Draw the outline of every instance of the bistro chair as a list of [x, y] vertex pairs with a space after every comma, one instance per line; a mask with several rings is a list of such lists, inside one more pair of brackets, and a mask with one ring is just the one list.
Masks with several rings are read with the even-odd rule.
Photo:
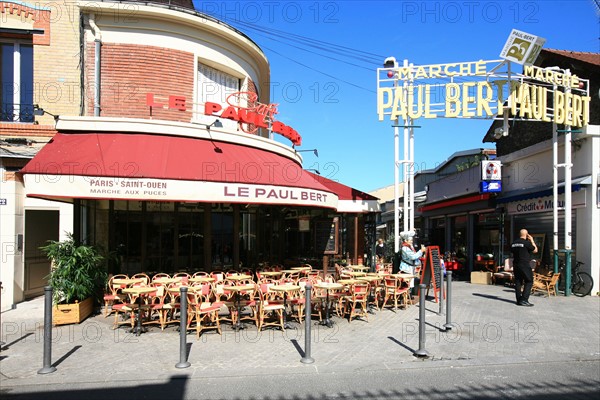
[[233, 326], [236, 322], [236, 317], [237, 313], [235, 301], [235, 296], [234, 292], [225, 289], [226, 286], [235, 286], [236, 282], [228, 280], [220, 280], [222, 281], [215, 282], [212, 287], [213, 288], [212, 297], [214, 301], [220, 303], [222, 310], [224, 306], [227, 310], [227, 316], [220, 316], [220, 320], [230, 322]]
[[403, 285], [403, 280], [399, 278], [391, 277], [384, 277], [384, 296], [382, 304], [379, 310], [381, 310], [388, 305], [388, 301], [393, 300], [394, 311], [398, 309], [398, 300], [402, 300], [405, 308], [409, 301], [409, 288], [407, 285]]
[[151, 281], [149, 277], [146, 273], [137, 273], [130, 277], [133, 279], [143, 279], [142, 283], [147, 286], [150, 282]]
[[202, 331], [207, 330], [216, 329], [219, 334], [221, 334], [221, 329], [219, 316], [219, 312], [222, 304], [219, 302], [211, 302], [212, 288], [210, 284], [204, 283], [193, 287], [196, 289], [187, 295], [190, 300], [190, 307], [188, 315], [188, 330], [192, 323], [195, 322], [196, 337], [199, 339]]
[[129, 277], [124, 274], [118, 274], [109, 278], [103, 298], [104, 302], [104, 314], [105, 318], [109, 316], [113, 311], [112, 307], [115, 302], [121, 302], [121, 300], [128, 297], [120, 292], [127, 285], [115, 284], [113, 283], [114, 279], [126, 279]]
[[152, 282], [156, 281], [157, 279], [170, 278], [172, 277], [167, 273], [158, 273], [152, 276]]
[[344, 315], [348, 313], [348, 322], [351, 322], [354, 317], [364, 317], [368, 321], [368, 307], [367, 303], [370, 291], [370, 287], [369, 283], [359, 283], [351, 286], [349, 294], [343, 296], [345, 306]]
[[556, 286], [559, 280], [561, 273], [557, 272], [550, 275], [545, 275], [534, 273], [534, 280], [532, 289], [532, 293], [539, 291], [546, 292], [549, 298], [552, 295], [556, 296]]
[[169, 308], [165, 308], [165, 301], [167, 297], [167, 293], [165, 285], [159, 284], [155, 284], [154, 286], [158, 290], [149, 294], [146, 299], [146, 304], [142, 305], [142, 310], [147, 313], [146, 321], [142, 324], [158, 324], [163, 331], [166, 324], [166, 315]]
[[259, 302], [258, 331], [260, 332], [264, 327], [273, 326], [280, 326], [283, 332], [285, 330], [283, 314], [285, 311], [283, 301], [283, 292], [278, 292], [270, 290], [271, 284], [259, 284]]

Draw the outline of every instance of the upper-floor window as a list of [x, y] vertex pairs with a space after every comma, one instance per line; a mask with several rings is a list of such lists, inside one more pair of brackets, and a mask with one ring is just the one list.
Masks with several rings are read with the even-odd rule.
[[0, 63], [1, 67], [0, 76], [0, 121], [25, 122], [34, 122], [33, 107], [33, 45], [31, 44], [16, 42], [0, 42]]
[[199, 64], [198, 69], [198, 91], [200, 104], [211, 102], [222, 104], [226, 104], [227, 98], [230, 94], [240, 91], [240, 79], [236, 77], [226, 73], [202, 64]]
[[[202, 123], [210, 124], [214, 121], [214, 117], [208, 117], [204, 115], [204, 106], [206, 102], [211, 102], [221, 104], [225, 109], [228, 105], [227, 101], [234, 101], [237, 105], [238, 97], [228, 98], [231, 94], [240, 92], [241, 84], [240, 78], [198, 62], [198, 86], [197, 90], [199, 110], [195, 117], [196, 120]], [[220, 119], [224, 127], [235, 130], [237, 127], [237, 122], [232, 120]]]

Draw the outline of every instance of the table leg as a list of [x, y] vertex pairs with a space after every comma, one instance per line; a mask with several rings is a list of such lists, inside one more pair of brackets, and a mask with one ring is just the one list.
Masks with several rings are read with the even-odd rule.
[[137, 326], [132, 329], [131, 332], [138, 336], [145, 331], [142, 326], [141, 317], [141, 310], [142, 308], [141, 293], [138, 297], [138, 301], [137, 322]]
[[329, 290], [326, 290], [325, 319], [322, 324], [328, 327], [332, 327], [333, 323], [333, 322], [330, 318], [330, 305], [329, 294]]
[[287, 320], [287, 292], [284, 292], [284, 300], [283, 319], [283, 324], [285, 329], [290, 329], [294, 327], [288, 323]]
[[240, 322], [241, 314], [241, 304], [239, 292], [236, 291], [236, 298], [235, 303], [236, 301], [237, 317], [236, 322], [232, 328], [236, 331], [243, 329], [245, 329], [245, 326]]

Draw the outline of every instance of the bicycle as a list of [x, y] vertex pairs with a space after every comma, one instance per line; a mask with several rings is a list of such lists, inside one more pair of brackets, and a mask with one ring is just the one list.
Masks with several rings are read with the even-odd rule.
[[[594, 285], [593, 277], [588, 272], [579, 271], [580, 267], [585, 263], [577, 261], [573, 267], [572, 265], [571, 278], [571, 293], [579, 297], [583, 297], [590, 294]], [[561, 274], [558, 284], [558, 290], [564, 292], [566, 279], [565, 278], [565, 264], [562, 260], [558, 269]]]

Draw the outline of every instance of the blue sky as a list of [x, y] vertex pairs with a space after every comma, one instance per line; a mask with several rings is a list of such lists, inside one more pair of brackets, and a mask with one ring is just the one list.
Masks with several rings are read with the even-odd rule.
[[[512, 29], [516, 29], [547, 39], [544, 48], [594, 52], [600, 52], [599, 4], [593, 0], [547, 1], [213, 1], [196, 2], [198, 11], [207, 12], [241, 30], [259, 44], [268, 57], [271, 67], [271, 101], [279, 105], [277, 119], [297, 130], [303, 138], [301, 149], [318, 149], [319, 158], [308, 152], [304, 153], [304, 167], [319, 169], [321, 175], [363, 191], [369, 191], [392, 184], [394, 180], [394, 146], [393, 129], [389, 120], [379, 122], [376, 111], [377, 70], [388, 55], [418, 65], [497, 59]], [[492, 143], [481, 143], [491, 121], [456, 119], [420, 119], [414, 123], [422, 127], [415, 131], [415, 161], [418, 169], [434, 168], [456, 151], [485, 147], [494, 148]]]

